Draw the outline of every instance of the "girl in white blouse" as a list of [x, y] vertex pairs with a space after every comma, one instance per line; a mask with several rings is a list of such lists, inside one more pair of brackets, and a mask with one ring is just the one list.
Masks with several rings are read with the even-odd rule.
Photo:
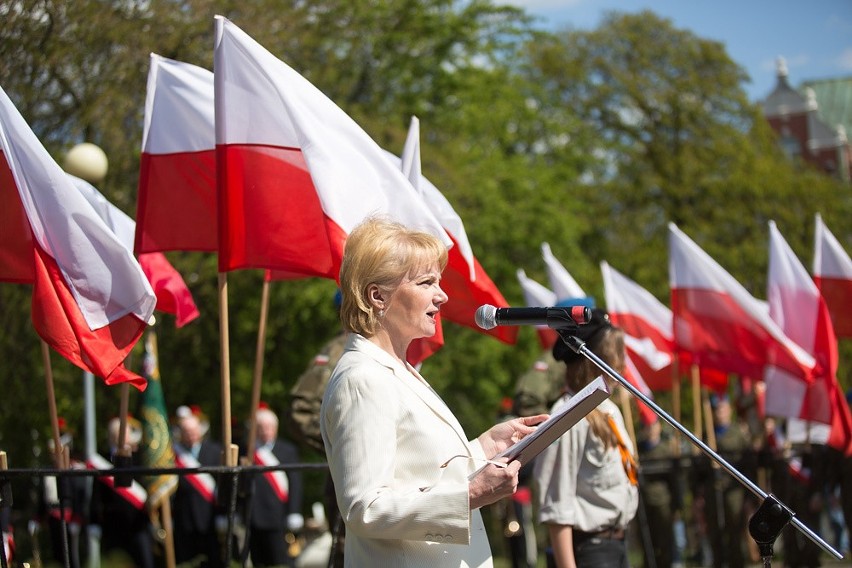
[[[634, 450], [618, 407], [610, 399], [605, 401], [537, 457], [535, 464], [535, 479], [539, 486], [539, 521], [547, 525], [555, 563], [559, 568], [588, 567], [629, 567], [625, 542], [625, 529], [637, 511], [638, 501]], [[588, 348], [616, 371], [621, 372], [624, 366], [624, 332], [611, 325], [607, 313], [595, 308], [591, 322], [578, 328], [577, 336], [585, 342]], [[554, 410], [602, 372], [593, 363], [571, 349], [560, 340], [553, 347], [554, 358], [567, 364], [566, 379], [567, 394], [554, 404]]]

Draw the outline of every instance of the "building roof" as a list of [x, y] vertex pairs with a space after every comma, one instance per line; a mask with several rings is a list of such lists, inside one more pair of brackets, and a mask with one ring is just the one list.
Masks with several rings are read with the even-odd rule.
[[783, 58], [779, 58], [777, 65], [777, 83], [774, 89], [762, 102], [764, 116], [771, 117], [803, 113], [810, 110], [808, 98], [789, 84], [786, 62]]
[[825, 148], [831, 148], [846, 142], [852, 119], [852, 77], [810, 81], [803, 83], [801, 89], [795, 89], [789, 84], [786, 62], [782, 57], [777, 60], [777, 83], [772, 92], [762, 101], [763, 113], [767, 118], [787, 116], [793, 114], [807, 114], [808, 134], [807, 146], [813, 151]]
[[834, 127], [842, 124], [848, 137], [852, 132], [852, 76], [849, 77], [819, 80], [812, 80], [803, 82], [802, 87], [812, 89], [818, 104], [818, 114], [825, 123]]

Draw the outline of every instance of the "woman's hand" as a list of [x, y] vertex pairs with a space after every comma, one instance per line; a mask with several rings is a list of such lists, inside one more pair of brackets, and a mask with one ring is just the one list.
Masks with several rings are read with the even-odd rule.
[[516, 491], [518, 484], [518, 475], [521, 465], [519, 461], [512, 461], [504, 467], [493, 465], [487, 465], [470, 481], [469, 488], [469, 505], [471, 510], [491, 504], [511, 495]]
[[481, 435], [478, 439], [487, 458], [493, 457], [519, 441], [529, 434], [535, 431], [535, 426], [546, 420], [550, 416], [546, 414], [535, 415], [535, 416], [516, 418], [497, 424]]

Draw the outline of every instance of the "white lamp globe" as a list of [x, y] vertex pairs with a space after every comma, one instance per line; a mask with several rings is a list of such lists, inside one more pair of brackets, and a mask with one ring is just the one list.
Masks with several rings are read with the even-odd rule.
[[65, 159], [64, 168], [68, 173], [83, 179], [94, 184], [103, 180], [108, 170], [108, 160], [106, 155], [102, 149], [95, 144], [84, 142], [72, 147]]

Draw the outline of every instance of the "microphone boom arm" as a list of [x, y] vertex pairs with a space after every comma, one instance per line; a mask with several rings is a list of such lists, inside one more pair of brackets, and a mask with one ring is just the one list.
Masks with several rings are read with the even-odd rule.
[[[590, 350], [581, 339], [572, 334], [573, 329], [556, 329], [561, 338], [575, 353], [583, 355], [610, 377], [621, 385], [650, 408], [661, 418], [686, 437], [709, 457], [737, 480], [741, 484], [769, 505], [770, 514], [774, 515], [771, 528], [769, 521], [753, 522], [749, 523], [749, 529], [759, 546], [764, 558], [772, 556], [772, 545], [785, 525], [789, 522], [818, 546], [838, 560], [843, 559], [842, 555], [798, 519], [793, 512], [774, 496], [767, 493], [723, 458], [685, 427], [672, 417], [651, 399], [630, 383]], [[762, 504], [758, 511], [766, 510]], [[759, 531], [760, 538], [754, 535]]]

